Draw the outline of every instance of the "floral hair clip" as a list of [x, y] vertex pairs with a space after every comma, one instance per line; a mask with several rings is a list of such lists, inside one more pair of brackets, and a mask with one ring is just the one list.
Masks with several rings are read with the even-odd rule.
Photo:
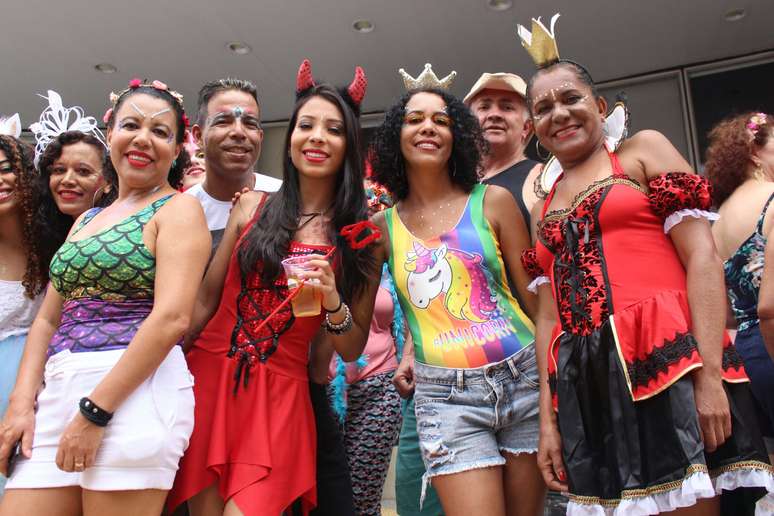
[[365, 220], [343, 227], [339, 233], [347, 240], [350, 247], [354, 250], [362, 249], [382, 237], [378, 227], [369, 221]]
[[746, 127], [750, 135], [750, 141], [755, 140], [762, 126], [768, 124], [767, 114], [759, 112], [751, 116], [747, 122]]

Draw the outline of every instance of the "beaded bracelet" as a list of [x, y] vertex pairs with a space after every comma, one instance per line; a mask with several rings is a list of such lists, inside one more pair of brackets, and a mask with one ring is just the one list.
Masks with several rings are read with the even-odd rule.
[[85, 418], [94, 424], [101, 427], [106, 427], [109, 422], [112, 418], [113, 414], [99, 407], [87, 397], [82, 397], [79, 403], [80, 412]]
[[326, 313], [325, 320], [325, 327], [327, 332], [336, 335], [344, 334], [352, 329], [353, 323], [351, 312], [347, 304], [343, 303], [343, 307], [345, 311], [345, 319], [340, 323], [332, 323], [330, 320], [330, 313]]

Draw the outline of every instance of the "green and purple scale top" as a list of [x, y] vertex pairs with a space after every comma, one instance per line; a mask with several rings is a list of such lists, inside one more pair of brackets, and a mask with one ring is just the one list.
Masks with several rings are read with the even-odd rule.
[[173, 196], [169, 195], [159, 199], [113, 226], [82, 239], [74, 240], [78, 233], [101, 209], [95, 208], [87, 211], [80, 223], [54, 256], [50, 265], [51, 284], [65, 300], [59, 326], [51, 341], [48, 351], [49, 356], [65, 350], [72, 352], [101, 351], [126, 348], [153, 307], [156, 259], [143, 242], [143, 230], [149, 219]]

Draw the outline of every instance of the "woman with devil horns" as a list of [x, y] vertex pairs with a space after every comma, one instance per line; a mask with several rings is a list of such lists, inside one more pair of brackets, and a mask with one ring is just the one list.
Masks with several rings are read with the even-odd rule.
[[[376, 296], [368, 277], [378, 275], [363, 241], [354, 241], [367, 219], [357, 113], [366, 89], [366, 77], [358, 66], [353, 83], [343, 91], [313, 81], [310, 63], [304, 60], [298, 73], [297, 100], [289, 124], [281, 190], [271, 195], [258, 192], [244, 193], [234, 207], [221, 244], [203, 282], [192, 323], [188, 364], [195, 378], [196, 427], [168, 503], [171, 508], [187, 500], [192, 515], [237, 514], [253, 515], [280, 514], [300, 497], [305, 512], [316, 504], [315, 465], [315, 427], [308, 385], [309, 344], [322, 325], [335, 350], [349, 361], [361, 355], [371, 316], [348, 308], [357, 299]], [[317, 308], [301, 313], [299, 299], [305, 295], [317, 301]], [[289, 269], [288, 259], [300, 261], [301, 273]]]

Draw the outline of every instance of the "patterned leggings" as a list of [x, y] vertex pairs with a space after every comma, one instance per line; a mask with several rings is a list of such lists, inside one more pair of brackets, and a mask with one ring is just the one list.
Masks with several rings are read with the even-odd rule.
[[401, 423], [401, 400], [392, 382], [394, 370], [364, 379], [350, 386], [347, 392], [347, 414], [343, 429], [345, 446], [351, 476], [356, 513], [361, 516], [381, 516], [381, 504], [382, 492], [390, 461], [392, 449], [396, 442]]

